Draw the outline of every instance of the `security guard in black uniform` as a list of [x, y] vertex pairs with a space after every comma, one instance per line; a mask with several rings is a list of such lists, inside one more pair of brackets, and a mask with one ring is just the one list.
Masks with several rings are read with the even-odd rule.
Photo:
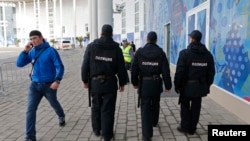
[[202, 97], [206, 96], [209, 92], [210, 87], [213, 82], [215, 73], [215, 69], [213, 57], [211, 53], [207, 49], [200, 41], [202, 37], [202, 33], [198, 30], [194, 30], [189, 34], [190, 38], [190, 43], [188, 47], [180, 52], [179, 56], [174, 80], [175, 90], [178, 94], [180, 92], [179, 103], [181, 106], [181, 111], [180, 113], [181, 117], [181, 121], [180, 126], [177, 127], [177, 130], [181, 132], [187, 134], [185, 133], [193, 134], [195, 133], [197, 124], [199, 120], [200, 113], [201, 107]]
[[[89, 88], [92, 96], [92, 106], [91, 110], [92, 114], [91, 119], [92, 117], [92, 125], [93, 131], [96, 136], [99, 136], [101, 130], [104, 141], [110, 141], [113, 136], [114, 117], [116, 104], [117, 92], [118, 88], [122, 93], [124, 90], [124, 86], [126, 83], [126, 72], [123, 55], [118, 43], [114, 42], [112, 38], [113, 28], [109, 25], [103, 25], [102, 29], [102, 33], [100, 38], [95, 40], [87, 46], [84, 56], [81, 75], [82, 75], [82, 80], [84, 84], [84, 88]], [[119, 79], [119, 86], [116, 84]]]
[[[142, 130], [143, 140], [150, 141], [153, 135], [153, 126], [156, 127], [158, 123], [160, 106], [160, 96], [163, 90], [162, 78], [165, 85], [166, 92], [169, 92], [172, 86], [170, 74], [170, 70], [168, 61], [165, 54], [161, 48], [156, 44], [157, 38], [157, 34], [152, 31], [147, 34], [147, 44], [142, 48], [136, 52], [134, 60], [132, 64], [131, 73], [131, 77], [132, 83], [135, 89], [139, 89], [138, 92], [141, 99], [141, 110], [142, 126]], [[162, 73], [162, 77], [160, 76]]]

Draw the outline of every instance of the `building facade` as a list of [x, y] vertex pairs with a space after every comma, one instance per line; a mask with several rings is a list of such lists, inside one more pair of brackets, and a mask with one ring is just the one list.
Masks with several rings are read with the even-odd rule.
[[[146, 18], [145, 31], [146, 33], [152, 30], [156, 31], [158, 34], [158, 43], [166, 52], [172, 67], [174, 70], [178, 58], [179, 52], [188, 46], [188, 33], [195, 29], [200, 30], [203, 34], [202, 41], [212, 53], [215, 61], [216, 69], [216, 74], [213, 89], [210, 96], [216, 101], [226, 107], [231, 111], [241, 115], [246, 120], [250, 121], [249, 111], [250, 107], [250, 17], [250, 1], [246, 0], [168, 0], [146, 0]], [[231, 104], [240, 102], [238, 105]]]
[[[250, 1], [246, 0], [163, 0], [118, 0], [124, 7], [119, 20], [114, 22], [120, 27], [120, 38], [126, 38], [130, 41], [134, 40], [138, 46], [144, 46], [146, 34], [150, 31], [156, 31], [158, 35], [158, 43], [164, 50], [170, 62], [173, 73], [175, 70], [178, 57], [181, 50], [187, 47], [189, 39], [188, 35], [192, 30], [197, 29], [203, 33], [202, 41], [212, 53], [215, 61], [216, 69], [216, 73], [213, 86], [211, 89], [211, 93], [209, 96], [214, 100], [249, 123], [250, 123], [250, 116], [249, 112], [250, 106], [250, 17]], [[139, 32], [136, 28], [138, 19], [139, 23]], [[137, 10], [137, 5], [139, 2], [139, 10]], [[137, 11], [139, 11], [139, 16], [137, 16]]]
[[145, 11], [145, 0], [113, 0], [114, 9], [117, 10], [117, 8], [121, 11], [118, 15], [115, 11], [114, 16], [114, 37], [113, 37], [117, 42], [121, 42], [125, 37], [129, 42], [133, 41], [135, 44], [137, 48], [141, 47], [145, 44], [145, 40], [144, 35], [146, 18]]
[[0, 46], [7, 46], [13, 44], [15, 44], [16, 38], [17, 40], [16, 33], [16, 11], [15, 4], [11, 3], [6, 3], [0, 2]]
[[[15, 32], [11, 35], [15, 35], [15, 38], [21, 40], [21, 45], [26, 43], [28, 39], [28, 35], [30, 31], [36, 29], [41, 30], [44, 36], [47, 40], [54, 39], [58, 41], [63, 40], [70, 40], [75, 43], [75, 37], [79, 36], [86, 37], [88, 32], [88, 0], [43, 0], [21, 1], [12, 3], [14, 12], [12, 16], [8, 16], [17, 20], [12, 24], [16, 26], [13, 28]], [[2, 2], [6, 5], [7, 3]], [[6, 40], [9, 42], [9, 39]], [[8, 25], [10, 29], [11, 27]], [[10, 14], [10, 12], [7, 13]]]

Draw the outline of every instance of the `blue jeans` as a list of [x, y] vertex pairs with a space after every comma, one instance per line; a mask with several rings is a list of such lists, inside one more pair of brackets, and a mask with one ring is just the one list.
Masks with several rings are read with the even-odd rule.
[[26, 120], [26, 138], [30, 138], [31, 139], [36, 140], [36, 126], [35, 128], [36, 122], [36, 113], [38, 106], [40, 102], [43, 97], [44, 96], [48, 101], [53, 108], [56, 113], [57, 114], [59, 119], [64, 119], [65, 115], [63, 110], [60, 104], [57, 99], [57, 90], [54, 90], [50, 89], [50, 87], [51, 83], [40, 83], [32, 82], [30, 85], [29, 89], [27, 105]]

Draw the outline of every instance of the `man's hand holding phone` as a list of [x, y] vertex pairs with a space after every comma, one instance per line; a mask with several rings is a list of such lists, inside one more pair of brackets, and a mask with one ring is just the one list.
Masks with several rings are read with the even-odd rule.
[[30, 41], [25, 47], [24, 52], [27, 53], [30, 51], [33, 46], [33, 45]]

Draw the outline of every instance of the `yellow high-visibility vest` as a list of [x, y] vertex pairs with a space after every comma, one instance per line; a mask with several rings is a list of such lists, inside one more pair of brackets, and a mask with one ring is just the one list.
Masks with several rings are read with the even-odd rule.
[[131, 63], [132, 59], [131, 54], [130, 56], [130, 52], [131, 46], [129, 45], [126, 47], [121, 47], [123, 54], [125, 62]]

